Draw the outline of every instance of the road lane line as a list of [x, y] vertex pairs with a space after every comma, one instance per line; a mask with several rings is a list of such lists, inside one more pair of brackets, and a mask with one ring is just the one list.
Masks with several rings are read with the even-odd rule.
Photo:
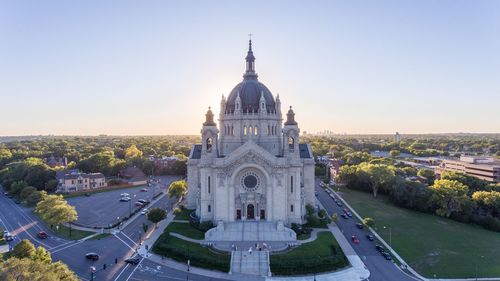
[[137, 246], [139, 245], [135, 242], [128, 236], [122, 231], [119, 232], [121, 233], [128, 239], [136, 246]]
[[122, 270], [119, 274], [114, 280], [115, 281], [117, 281], [119, 278], [123, 273], [129, 266], [131, 264], [127, 264]]
[[46, 247], [45, 248], [48, 250], [50, 250], [54, 247], [51, 247], [44, 243], [39, 240], [31, 235], [25, 228], [26, 227], [22, 226], [20, 222], [18, 222], [19, 225], [24, 232], [32, 239], [42, 245]]
[[137, 265], [136, 265], [131, 273], [125, 281], [128, 281], [134, 273], [136, 269], [140, 266], [142, 262], [145, 258], [143, 257]]
[[128, 247], [132, 250], [135, 251], [135, 249], [133, 248], [123, 240], [119, 237], [118, 236], [116, 233], [114, 236]]
[[55, 253], [71, 247], [79, 244], [83, 242], [84, 241], [79, 241], [77, 242], [76, 242], [72, 244], [62, 248], [60, 248], [54, 251], [51, 252], [54, 253]]

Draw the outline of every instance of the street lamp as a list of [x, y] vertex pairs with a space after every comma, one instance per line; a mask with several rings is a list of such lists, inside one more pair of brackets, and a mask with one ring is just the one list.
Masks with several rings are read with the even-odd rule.
[[388, 228], [389, 230], [389, 235], [390, 245], [392, 249], [392, 231], [391, 227], [389, 227], [383, 226], [384, 229]]
[[189, 281], [189, 277], [190, 265], [190, 261], [188, 258], [187, 263], [187, 270], [186, 281]]
[[96, 271], [96, 268], [94, 266], [90, 266], [90, 269], [91, 277], [90, 281], [93, 281], [94, 279], [94, 275]]

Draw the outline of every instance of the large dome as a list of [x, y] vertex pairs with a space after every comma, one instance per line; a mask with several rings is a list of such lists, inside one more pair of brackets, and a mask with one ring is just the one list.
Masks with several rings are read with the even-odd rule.
[[258, 81], [258, 77], [255, 71], [255, 58], [253, 55], [251, 41], [249, 43], [249, 50], [246, 59], [246, 71], [243, 76], [244, 80], [233, 88], [226, 101], [226, 112], [234, 112], [236, 107], [235, 104], [238, 94], [241, 100], [241, 106], [242, 112], [258, 112], [260, 107], [259, 106], [261, 95], [265, 98], [267, 112], [275, 112], [275, 102], [272, 94], [268, 88], [265, 85]]

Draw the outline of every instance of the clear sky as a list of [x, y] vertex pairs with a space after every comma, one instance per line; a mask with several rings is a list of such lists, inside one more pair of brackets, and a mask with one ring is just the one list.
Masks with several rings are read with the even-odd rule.
[[292, 104], [302, 131], [315, 132], [327, 129], [339, 133], [373, 133], [500, 132], [500, 1], [421, 0], [367, 1], [67, 1], [13, 1], [0, 1], [0, 135], [53, 134], [91, 135], [102, 134], [136, 135], [165, 134], [198, 134], [208, 105], [218, 114], [221, 95], [229, 93], [242, 77], [249, 33], [253, 34], [254, 51], [259, 79], [275, 94], [280, 94], [284, 111]]

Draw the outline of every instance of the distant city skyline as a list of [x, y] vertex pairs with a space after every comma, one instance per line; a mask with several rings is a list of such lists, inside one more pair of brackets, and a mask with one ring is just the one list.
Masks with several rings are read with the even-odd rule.
[[219, 116], [221, 94], [227, 95], [242, 79], [249, 32], [253, 34], [253, 47], [259, 79], [284, 101], [281, 108], [284, 112], [292, 105], [301, 130], [313, 133], [327, 130], [339, 134], [375, 134], [473, 133], [500, 133], [500, 39], [498, 35], [500, 2], [496, 1], [318, 1], [312, 2], [290, 1], [217, 2], [125, 1], [37, 2], [4, 2], [0, 11], [0, 102], [0, 136], [31, 135], [198, 135], [208, 106]]

